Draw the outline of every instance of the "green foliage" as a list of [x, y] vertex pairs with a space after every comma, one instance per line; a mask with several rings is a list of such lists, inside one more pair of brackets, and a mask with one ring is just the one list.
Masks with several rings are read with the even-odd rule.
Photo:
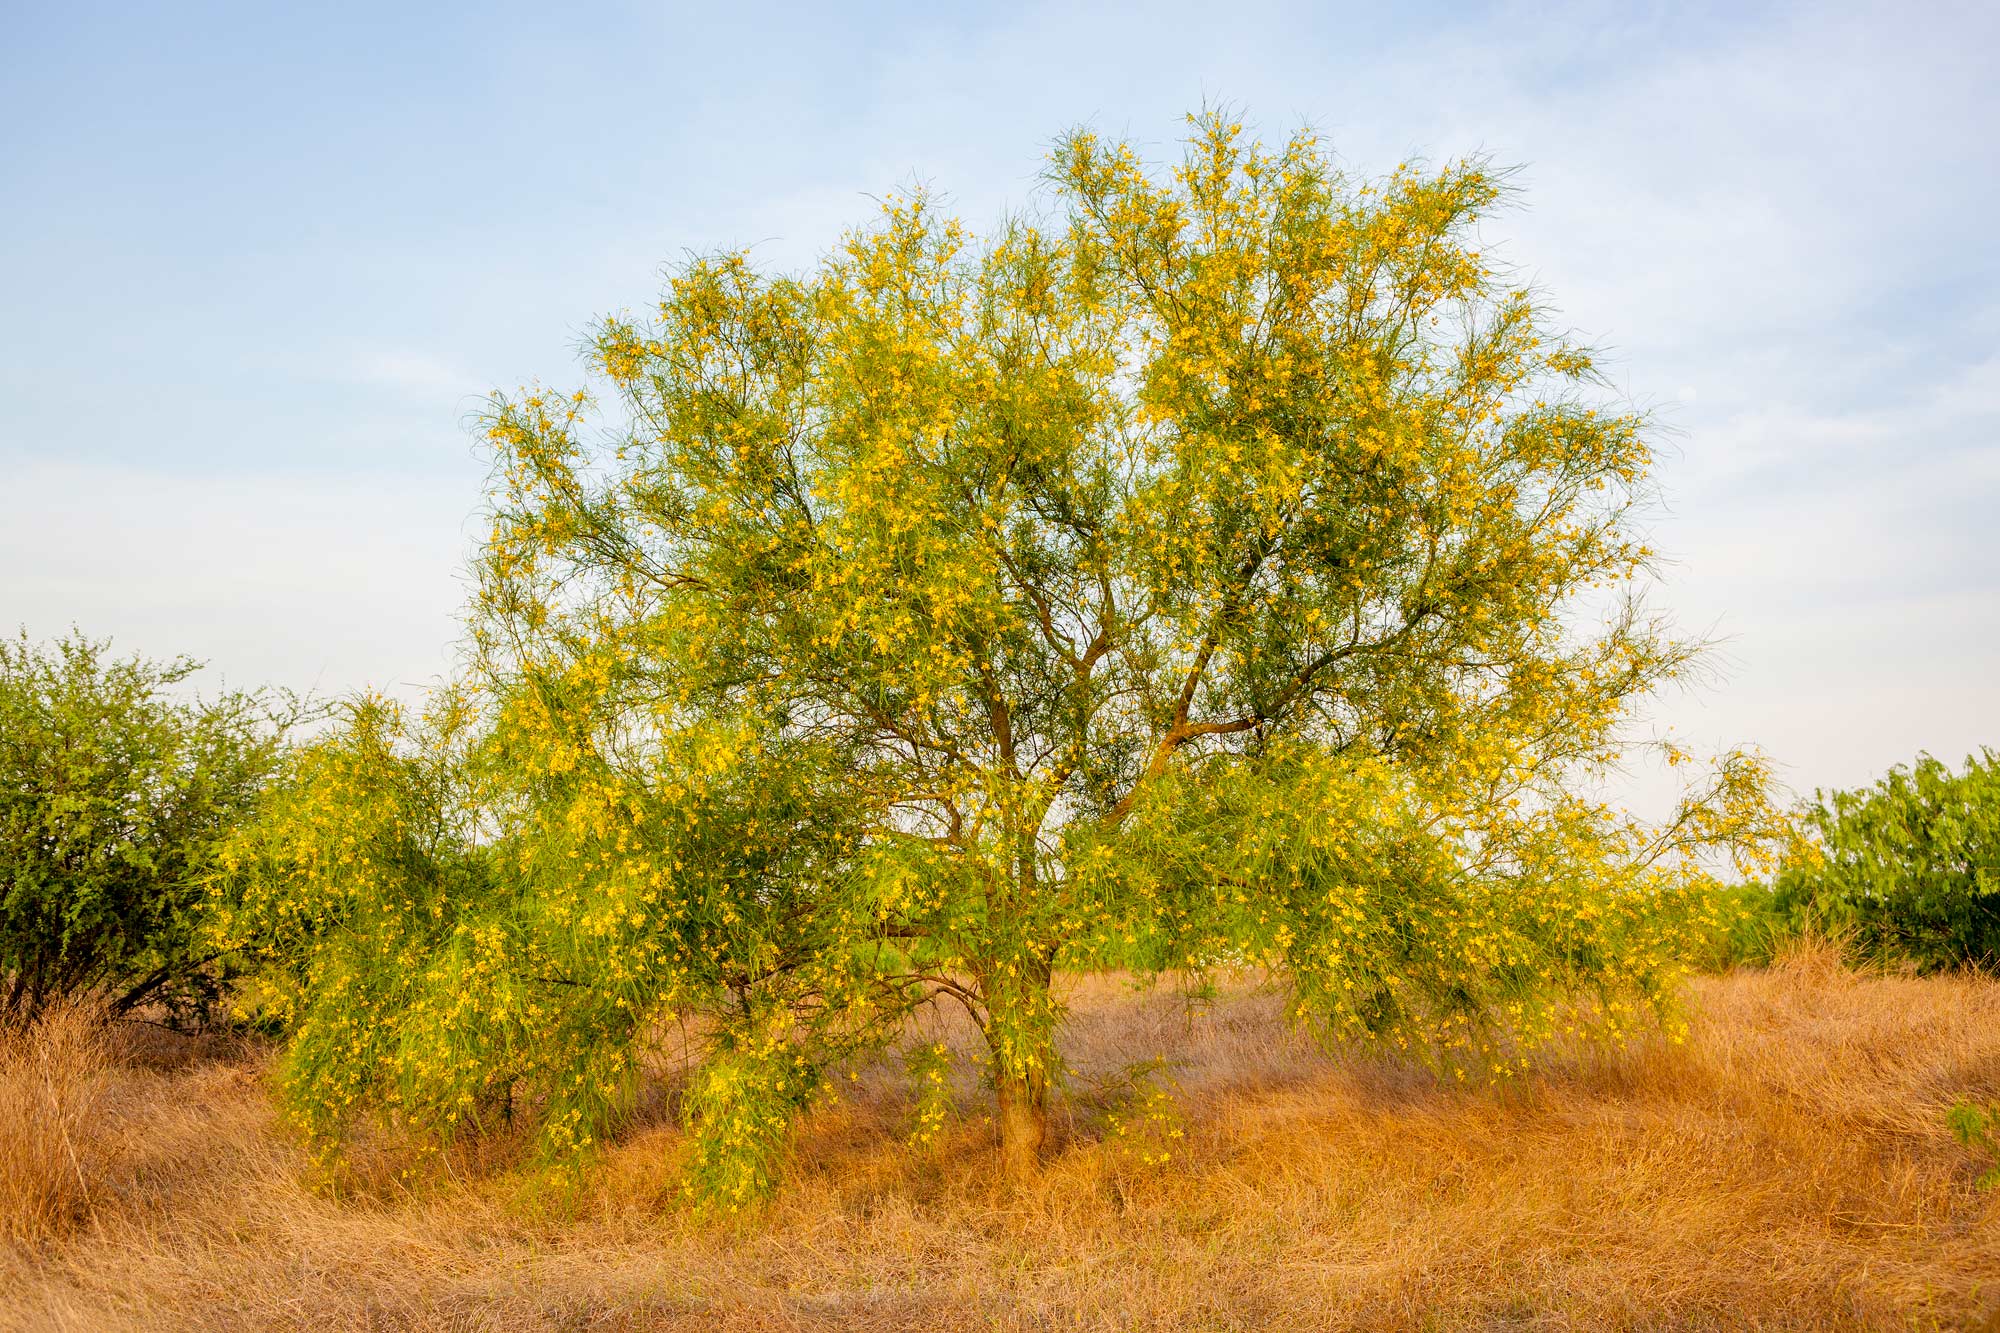
[[1178, 1097], [1178, 1086], [1167, 1063], [1158, 1058], [1129, 1065], [1122, 1073], [1122, 1090], [1105, 1112], [1105, 1137], [1118, 1159], [1129, 1168], [1148, 1169], [1169, 1164], [1185, 1139], [1186, 1123]]
[[1703, 849], [1752, 847], [1771, 830], [1761, 764], [1728, 755], [1666, 825], [1648, 829], [1575, 795], [1616, 757], [1628, 704], [1696, 656], [1628, 596], [1649, 558], [1630, 521], [1652, 458], [1645, 421], [1601, 402], [1588, 357], [1481, 261], [1475, 232], [1502, 191], [1479, 162], [1350, 181], [1309, 134], [1268, 152], [1210, 115], [1168, 171], [1082, 132], [1063, 141], [1049, 169], [1050, 216], [1008, 220], [980, 245], [927, 199], [897, 200], [807, 275], [765, 275], [734, 253], [682, 266], [653, 311], [604, 322], [592, 358], [621, 411], [601, 449], [590, 394], [531, 391], [493, 403], [492, 532], [479, 561], [473, 672], [446, 725], [407, 726], [370, 704], [298, 761], [217, 891], [232, 940], [275, 952], [296, 1025], [287, 1096], [325, 1144], [372, 1108], [448, 1134], [490, 1102], [531, 1108], [552, 1162], [573, 1164], [614, 1127], [647, 1041], [682, 1018], [705, 1054], [685, 1099], [697, 1192], [732, 1206], [767, 1190], [790, 1125], [833, 1065], [892, 1040], [924, 1005], [961, 1005], [984, 1034], [1009, 1170], [1032, 1164], [1059, 1058], [1055, 970], [1119, 959], [1148, 971], [1246, 961], [1291, 978], [1299, 1014], [1326, 1036], [1503, 1065], [1571, 1016], [1619, 1028], [1660, 1007], [1703, 924]]
[[929, 1147], [937, 1142], [953, 1109], [952, 1089], [949, 1081], [953, 1061], [948, 1045], [942, 1041], [918, 1043], [906, 1054], [905, 1069], [916, 1095], [908, 1141], [911, 1147]]
[[[419, 719], [384, 699], [358, 699], [326, 734], [293, 754], [256, 820], [233, 838], [211, 883], [209, 928], [216, 945], [262, 961], [261, 982], [243, 995], [291, 1034], [281, 1083], [295, 1118], [321, 1148], [335, 1145], [361, 1111], [376, 1110], [438, 1139], [480, 1128], [524, 1106], [537, 1118], [542, 1159], [560, 1173], [588, 1157], [629, 1102], [638, 1056], [663, 1025], [692, 1010], [727, 1010], [710, 1061], [682, 1104], [701, 1139], [693, 1170], [722, 1199], [769, 1182], [763, 1162], [838, 1043], [806, 1061], [778, 1020], [788, 1011], [754, 983], [770, 971], [797, 972], [799, 899], [823, 892], [813, 868], [836, 858], [814, 840], [842, 836], [836, 816], [808, 828], [798, 820], [824, 811], [811, 764], [718, 760], [731, 738], [712, 732], [682, 736], [652, 758], [684, 761], [685, 785], [608, 786], [600, 774], [527, 767], [510, 721], [495, 724], [450, 694]], [[816, 1002], [838, 1002], [841, 967], [836, 959], [812, 974]]]
[[1961, 773], [1925, 754], [1912, 766], [1895, 768], [1872, 788], [1818, 794], [1807, 816], [1813, 838], [1787, 857], [1775, 884], [1778, 906], [1802, 924], [1847, 941], [1871, 961], [1906, 962], [1926, 971], [1962, 966], [2000, 967], [2000, 756], [1990, 749], [1968, 758]]
[[1956, 1138], [1966, 1147], [1984, 1153], [1993, 1163], [1977, 1178], [1976, 1185], [1982, 1189], [2000, 1189], [2000, 1106], [1980, 1107], [1968, 1101], [1959, 1101], [1947, 1113], [1947, 1124]]
[[[1070, 861], [1081, 884], [1097, 895], [1096, 917], [1145, 952], [1192, 966], [1247, 957], [1276, 964], [1291, 981], [1296, 1015], [1334, 1040], [1374, 1040], [1434, 1063], [1504, 1072], [1544, 1038], [1584, 1026], [1615, 1036], [1646, 1017], [1670, 1017], [1672, 988], [1725, 926], [1716, 884], [1697, 864], [1657, 856], [1659, 832], [1548, 788], [1524, 811], [1482, 784], [1462, 787], [1373, 755], [1330, 755], [1321, 747], [1299, 744], [1212, 763], [1157, 786], [1118, 830], [1076, 829]], [[1762, 818], [1763, 773], [1751, 762], [1722, 767], [1712, 787], [1689, 794], [1682, 811], [1748, 824]]]
[[[209, 891], [206, 931], [212, 946], [261, 964], [257, 984], [245, 986], [238, 1003], [290, 1033], [284, 1076], [301, 1120], [314, 1130], [337, 1124], [348, 1106], [363, 1097], [448, 1125], [481, 1116], [509, 1086], [513, 1071], [505, 1055], [521, 1037], [520, 936], [494, 908], [511, 867], [480, 838], [467, 714], [448, 701], [413, 728], [392, 702], [365, 697], [347, 706], [336, 727], [290, 754], [253, 823], [243, 826], [223, 849]], [[428, 1059], [436, 1051], [455, 1051], [458, 1059]], [[472, 1005], [479, 1006], [480, 1022], [465, 1021]]]
[[1787, 943], [1798, 938], [1802, 925], [1771, 884], [1753, 880], [1715, 888], [1713, 910], [1719, 926], [1699, 961], [1705, 971], [1720, 972], [1739, 966], [1770, 966]]
[[219, 985], [213, 952], [201, 946], [192, 913], [213, 848], [249, 808], [279, 752], [283, 726], [257, 694], [229, 693], [206, 702], [182, 697], [178, 687], [200, 668], [193, 660], [112, 659], [108, 644], [74, 634], [43, 647], [26, 640], [0, 641], [0, 1022], [24, 1023], [66, 997], [101, 991], [114, 1014], [155, 1003], [179, 1021], [203, 1019]]

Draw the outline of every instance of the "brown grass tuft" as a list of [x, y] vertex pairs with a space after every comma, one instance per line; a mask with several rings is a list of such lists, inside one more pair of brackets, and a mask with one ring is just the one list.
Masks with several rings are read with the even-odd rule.
[[[618, 1144], [579, 1213], [562, 1218], [523, 1211], [515, 1177], [457, 1165], [417, 1193], [386, 1187], [336, 1200], [313, 1192], [267, 1101], [262, 1057], [243, 1050], [108, 1071], [121, 1163], [91, 1200], [92, 1225], [0, 1257], [0, 1326], [25, 1329], [935, 1329], [1848, 1329], [2000, 1327], [2000, 1197], [1972, 1189], [1976, 1166], [1943, 1127], [1954, 1097], [2000, 1098], [2000, 982], [1859, 975], [1811, 952], [1692, 987], [1690, 1040], [1553, 1055], [1537, 1074], [1502, 1089], [1458, 1089], [1370, 1058], [1328, 1059], [1285, 1031], [1273, 998], [1244, 982], [1192, 1011], [1167, 992], [1134, 993], [1116, 977], [1073, 980], [1069, 1050], [1078, 1067], [1042, 1181], [1016, 1195], [997, 1184], [985, 1102], [967, 1080], [961, 1115], [933, 1149], [903, 1146], [909, 1104], [883, 1069], [862, 1070], [802, 1133], [787, 1190], [764, 1215], [729, 1226], [699, 1225], [673, 1204], [679, 1135], [656, 1115]], [[1133, 1063], [1163, 1059], [1183, 1132], [1140, 1154], [1106, 1129], [1144, 1100]], [[0, 1097], [20, 1099], [17, 1063]]]
[[105, 1114], [104, 1095], [111, 1078], [111, 1043], [100, 1013], [88, 1004], [72, 1003], [51, 1009], [26, 1029], [0, 1029], [0, 1237], [19, 1245], [38, 1246], [70, 1232], [88, 1219], [117, 1153], [115, 1125]]

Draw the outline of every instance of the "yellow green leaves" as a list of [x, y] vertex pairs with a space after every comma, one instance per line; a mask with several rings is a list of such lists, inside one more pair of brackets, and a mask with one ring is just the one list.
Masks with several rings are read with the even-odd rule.
[[905, 1071], [915, 1092], [908, 1142], [914, 1148], [926, 1148], [936, 1145], [953, 1108], [951, 1081], [952, 1060], [949, 1046], [941, 1041], [926, 1041], [913, 1045], [905, 1056]]
[[[610, 421], [588, 395], [530, 391], [492, 404], [492, 525], [470, 622], [480, 742], [444, 767], [355, 729], [299, 771], [294, 846], [275, 833], [264, 854], [301, 901], [368, 904], [367, 965], [304, 935], [309, 997], [379, 986], [418, 1016], [385, 1035], [330, 1028], [298, 1047], [324, 1052], [323, 1105], [369, 1096], [439, 1122], [516, 1083], [533, 1090], [553, 1156], [601, 1142], [649, 1023], [663, 1012], [700, 1015], [714, 1045], [689, 1101], [697, 1177], [711, 1196], [740, 1203], [771, 1184], [771, 1156], [824, 1068], [887, 1040], [925, 1004], [961, 1004], [983, 1029], [1018, 1162], [1058, 1059], [1054, 969], [1115, 954], [1150, 969], [1249, 958], [1285, 969], [1314, 1022], [1332, 1035], [1509, 1058], [1585, 993], [1613, 1025], [1667, 994], [1699, 880], [1685, 854], [1758, 836], [1762, 774], [1738, 762], [1667, 830], [1644, 831], [1574, 796], [1617, 751], [1628, 705], [1693, 654], [1633, 604], [1586, 622], [1644, 569], [1630, 510], [1650, 464], [1646, 422], [1597, 399], [1589, 361], [1483, 261], [1475, 232], [1503, 182], [1479, 161], [1350, 181], [1309, 134], [1269, 151], [1210, 115], [1167, 170], [1085, 132], [1064, 139], [1049, 166], [1044, 209], [976, 237], [927, 197], [894, 198], [809, 272], [773, 276], [735, 252], [682, 265], [651, 314], [605, 321], [592, 346]], [[423, 783], [444, 771], [464, 777], [470, 799]], [[454, 829], [412, 849], [400, 827]]]
[[[1159, 783], [1110, 842], [1075, 860], [1141, 955], [1202, 965], [1250, 962], [1289, 979], [1298, 1016], [1331, 1042], [1375, 1041], [1444, 1066], [1502, 1074], [1516, 1069], [1548, 1037], [1587, 1029], [1616, 1036], [1646, 1018], [1672, 1019], [1673, 988], [1718, 929], [1713, 881], [1691, 854], [1768, 835], [1768, 828], [1674, 826], [1649, 830], [1543, 783], [1495, 785], [1470, 766], [1460, 783], [1366, 756], [1335, 756], [1313, 747], [1290, 745], [1249, 761], [1212, 762], [1197, 775]], [[1725, 766], [1725, 784], [1749, 780]]]

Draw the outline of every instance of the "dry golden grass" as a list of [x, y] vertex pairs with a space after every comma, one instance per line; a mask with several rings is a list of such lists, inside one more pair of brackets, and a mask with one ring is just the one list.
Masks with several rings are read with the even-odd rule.
[[100, 1019], [84, 1004], [68, 1004], [49, 1011], [28, 1031], [0, 1029], [0, 1237], [23, 1246], [46, 1242], [65, 1234], [93, 1213], [92, 1180], [102, 1180], [118, 1151], [114, 1139], [116, 1126], [98, 1110], [113, 1073], [110, 1037]]
[[[1690, 1041], [1552, 1061], [1540, 1074], [1501, 1091], [1452, 1089], [1378, 1061], [1328, 1061], [1286, 1034], [1271, 999], [1240, 987], [1191, 1017], [1170, 993], [1135, 994], [1111, 977], [1074, 982], [1069, 1050], [1080, 1068], [1043, 1181], [1015, 1196], [992, 1184], [989, 1131], [973, 1110], [931, 1151], [901, 1145], [906, 1108], [887, 1077], [867, 1072], [803, 1133], [788, 1189], [763, 1217], [727, 1226], [701, 1225], [672, 1204], [677, 1135], [661, 1122], [632, 1131], [575, 1218], [536, 1220], [504, 1170], [439, 1180], [415, 1195], [379, 1183], [334, 1200], [306, 1189], [296, 1152], [276, 1126], [255, 1052], [203, 1052], [107, 1067], [87, 1202], [55, 1209], [72, 1221], [23, 1230], [0, 1255], [0, 1324], [23, 1329], [927, 1329], [2000, 1328], [2000, 1196], [1973, 1190], [1974, 1162], [1944, 1131], [1943, 1110], [1957, 1095], [2000, 1097], [2000, 982], [1855, 975], [1808, 954], [1771, 971], [1704, 980], [1692, 987]], [[1174, 1063], [1185, 1130], [1164, 1167], [1102, 1132], [1126, 1061], [1156, 1054]], [[49, 1142], [7, 1130], [5, 1170], [48, 1173]]]

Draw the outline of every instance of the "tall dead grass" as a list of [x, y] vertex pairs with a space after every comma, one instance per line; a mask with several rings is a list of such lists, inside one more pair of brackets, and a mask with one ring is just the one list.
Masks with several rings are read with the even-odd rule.
[[[626, 1135], [575, 1214], [541, 1216], [521, 1206], [514, 1176], [461, 1163], [415, 1192], [383, 1182], [336, 1198], [315, 1192], [269, 1107], [262, 1056], [238, 1050], [110, 1071], [121, 1130], [120, 1188], [91, 1193], [91, 1223], [0, 1256], [0, 1326], [23, 1329], [960, 1329], [1763, 1329], [2000, 1328], [2000, 1196], [1974, 1190], [1975, 1161], [1945, 1131], [1943, 1111], [1958, 1096], [2000, 1098], [2000, 982], [1856, 975], [1811, 952], [1774, 967], [1695, 983], [1688, 1042], [1555, 1053], [1535, 1075], [1498, 1090], [1449, 1087], [1385, 1061], [1326, 1058], [1286, 1032], [1273, 999], [1246, 982], [1195, 1008], [1104, 976], [1071, 982], [1073, 1078], [1043, 1180], [1025, 1193], [998, 1184], [984, 1102], [966, 1080], [961, 1115], [933, 1149], [904, 1146], [909, 1105], [883, 1070], [862, 1070], [802, 1133], [785, 1191], [765, 1214], [730, 1225], [700, 1224], [674, 1204], [679, 1135], [659, 1116]], [[1137, 1154], [1108, 1129], [1145, 1100], [1132, 1062], [1158, 1059], [1182, 1131]]]
[[39, 1245], [64, 1235], [89, 1218], [93, 1205], [93, 1181], [101, 1186], [117, 1153], [115, 1125], [104, 1115], [104, 1095], [113, 1075], [111, 1045], [102, 1018], [88, 1005], [72, 1003], [50, 1009], [27, 1029], [0, 1029], [0, 1236], [17, 1244]]

